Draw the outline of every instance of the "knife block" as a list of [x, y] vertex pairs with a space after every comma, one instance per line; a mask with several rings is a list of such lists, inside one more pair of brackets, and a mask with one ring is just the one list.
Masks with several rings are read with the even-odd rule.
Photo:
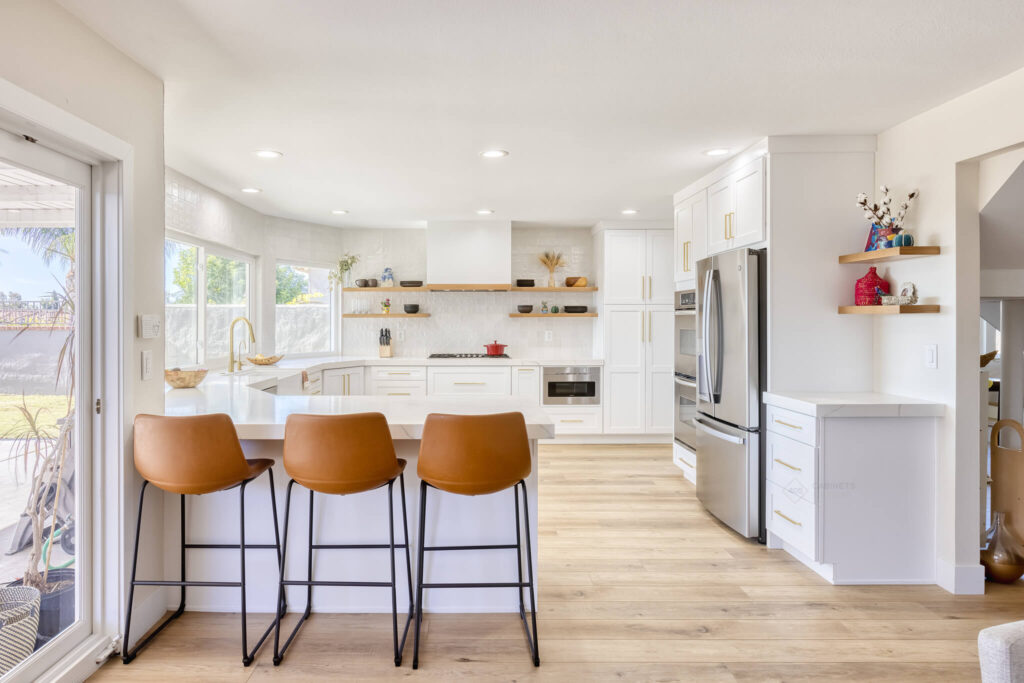
[[391, 358], [393, 354], [393, 347], [389, 345], [379, 345], [379, 358]]

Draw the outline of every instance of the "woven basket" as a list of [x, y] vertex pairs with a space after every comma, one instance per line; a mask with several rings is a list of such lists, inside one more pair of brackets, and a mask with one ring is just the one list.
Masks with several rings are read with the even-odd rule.
[[19, 586], [0, 588], [0, 676], [4, 675], [34, 652], [37, 634], [40, 611], [41, 593], [35, 588]]

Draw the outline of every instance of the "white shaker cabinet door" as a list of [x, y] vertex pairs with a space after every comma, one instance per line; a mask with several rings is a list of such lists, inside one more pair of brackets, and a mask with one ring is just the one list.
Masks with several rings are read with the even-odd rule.
[[733, 194], [732, 177], [727, 177], [710, 186], [707, 191], [708, 221], [708, 228], [707, 255], [717, 254], [730, 248], [730, 222], [733, 210]]
[[693, 279], [693, 275], [689, 271], [689, 250], [692, 244], [693, 212], [692, 204], [688, 200], [676, 205], [674, 215], [674, 246], [673, 250], [674, 278], [676, 282], [687, 282]]
[[666, 230], [646, 230], [646, 260], [647, 266], [646, 303], [653, 304], [672, 304], [674, 291], [673, 255], [673, 231]]
[[511, 379], [512, 385], [512, 395], [518, 397], [525, 398], [535, 403], [539, 404], [541, 399], [541, 378], [542, 368], [538, 366], [522, 366], [520, 367], [513, 367]]
[[731, 247], [739, 247], [757, 243], [765, 239], [765, 187], [764, 158], [762, 157], [743, 167], [731, 176], [734, 211], [734, 215], [731, 222]]
[[694, 288], [695, 280], [695, 263], [706, 255], [708, 219], [707, 192], [703, 190], [678, 204], [675, 213], [675, 279], [682, 289]]
[[329, 369], [322, 372], [322, 379], [321, 394], [329, 396], [338, 396], [345, 395], [345, 369]]
[[671, 305], [647, 306], [647, 342], [645, 346], [647, 375], [645, 428], [646, 432], [662, 434], [672, 433], [674, 428], [674, 307]]
[[605, 337], [604, 396], [605, 419], [604, 426], [606, 433], [628, 434], [645, 432], [645, 375], [647, 326], [647, 306], [637, 305], [633, 306], [606, 306], [604, 312]]
[[364, 381], [364, 369], [361, 367], [346, 369], [347, 383], [347, 395], [361, 395], [365, 394]]
[[630, 304], [643, 303], [646, 297], [647, 289], [646, 230], [607, 230], [604, 235], [604, 248], [605, 256], [604, 281], [601, 285], [603, 290], [604, 302], [608, 304]]

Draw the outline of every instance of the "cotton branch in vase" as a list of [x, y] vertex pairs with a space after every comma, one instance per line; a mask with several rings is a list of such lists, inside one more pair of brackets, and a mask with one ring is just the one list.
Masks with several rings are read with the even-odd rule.
[[557, 269], [566, 267], [567, 264], [561, 252], [546, 251], [538, 257], [541, 264], [548, 268], [549, 274], [548, 287], [555, 287], [555, 273]]
[[903, 225], [907, 212], [918, 195], [918, 190], [911, 191], [907, 197], [899, 206], [894, 214], [892, 208], [892, 198], [886, 185], [881, 185], [880, 190], [882, 194], [880, 202], [874, 203], [869, 203], [866, 193], [860, 193], [857, 197], [857, 206], [863, 210], [864, 216], [872, 225], [865, 251], [869, 251], [892, 246], [913, 246], [913, 236], [903, 232]]

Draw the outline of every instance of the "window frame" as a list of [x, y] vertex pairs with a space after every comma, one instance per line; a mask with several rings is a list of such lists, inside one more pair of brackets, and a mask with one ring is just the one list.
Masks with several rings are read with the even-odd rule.
[[[226, 364], [228, 355], [222, 356], [208, 357], [206, 343], [207, 310], [206, 267], [207, 257], [211, 255], [245, 263], [247, 267], [246, 278], [246, 316], [252, 324], [255, 331], [259, 331], [259, 293], [254, 286], [257, 261], [255, 256], [181, 232], [170, 229], [165, 229], [164, 242], [169, 240], [197, 249], [196, 268], [197, 326], [197, 366], [209, 367], [217, 363]], [[167, 305], [165, 292], [164, 305]], [[168, 333], [165, 329], [165, 340]], [[255, 353], [255, 348], [250, 351]]]
[[[342, 307], [342, 292], [340, 288], [328, 288], [329, 300], [329, 311], [331, 324], [330, 341], [330, 350], [296, 353], [289, 352], [288, 356], [294, 358], [306, 358], [327, 355], [340, 354], [342, 337], [341, 315]], [[281, 265], [295, 267], [314, 268], [330, 270], [337, 264], [313, 261], [305, 261], [293, 259], [275, 259], [273, 271], [274, 275], [274, 297], [273, 302], [274, 314], [273, 325], [275, 344], [275, 353], [281, 353], [277, 343], [276, 294], [276, 275], [277, 267]]]

